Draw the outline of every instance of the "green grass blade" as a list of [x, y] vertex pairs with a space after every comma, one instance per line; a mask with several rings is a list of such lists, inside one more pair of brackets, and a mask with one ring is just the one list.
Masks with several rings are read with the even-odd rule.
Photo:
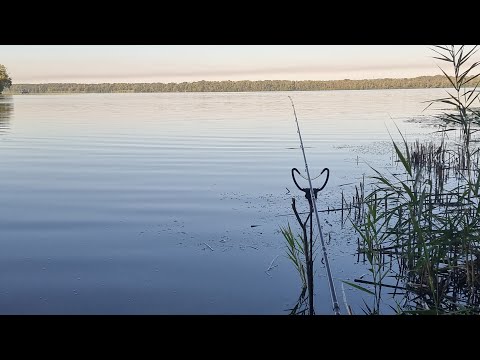
[[371, 295], [375, 296], [375, 293], [363, 287], [358, 285], [351, 282], [342, 280], [342, 282], [348, 285], [365, 292]]

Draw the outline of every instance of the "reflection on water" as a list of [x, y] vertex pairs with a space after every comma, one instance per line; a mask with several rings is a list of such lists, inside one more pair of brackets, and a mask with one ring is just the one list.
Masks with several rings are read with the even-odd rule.
[[9, 129], [9, 120], [13, 111], [13, 100], [11, 96], [6, 96], [0, 95], [0, 133], [2, 133], [7, 132], [5, 131]]

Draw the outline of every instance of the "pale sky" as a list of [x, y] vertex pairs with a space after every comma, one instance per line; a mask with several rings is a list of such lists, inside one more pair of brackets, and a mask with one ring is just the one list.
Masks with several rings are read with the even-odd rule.
[[125, 82], [175, 82], [207, 80], [322, 80], [343, 79], [400, 78], [442, 74], [436, 65], [437, 60], [432, 59], [433, 54], [428, 45], [264, 45], [0, 45], [0, 64], [5, 65], [14, 83], [78, 82], [82, 83]]

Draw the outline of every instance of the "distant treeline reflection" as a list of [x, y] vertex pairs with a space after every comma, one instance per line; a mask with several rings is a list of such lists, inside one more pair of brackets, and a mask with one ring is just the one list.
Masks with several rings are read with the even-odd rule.
[[150, 92], [239, 92], [262, 91], [308, 91], [331, 90], [355, 90], [378, 89], [403, 89], [426, 88], [443, 88], [451, 86], [448, 79], [440, 74], [436, 76], [424, 76], [413, 78], [403, 78], [395, 79], [391, 78], [381, 79], [352, 80], [348, 79], [340, 80], [318, 81], [309, 80], [305, 81], [274, 80], [254, 81], [207, 81], [172, 83], [112, 83], [90, 84], [64, 83], [29, 84], [13, 84], [7, 93], [15, 94], [26, 93], [104, 93], [131, 92], [135, 93]]
[[7, 102], [3, 102], [7, 99], [4, 98], [6, 97], [0, 96], [0, 133], [9, 128], [9, 119], [13, 110], [13, 103]]

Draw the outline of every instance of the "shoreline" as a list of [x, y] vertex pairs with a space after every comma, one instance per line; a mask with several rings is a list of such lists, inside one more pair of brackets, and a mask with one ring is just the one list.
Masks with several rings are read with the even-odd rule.
[[[4, 91], [0, 95], [0, 96], [23, 95], [66, 95], [89, 94], [169, 94], [177, 94], [188, 93], [192, 94], [196, 93], [198, 94], [203, 93], [207, 94], [230, 93], [265, 93], [288, 92], [320, 92], [343, 91], [375, 91], [413, 90], [442, 89], [448, 89], [448, 86], [440, 86], [438, 87], [422, 87], [410, 88], [406, 87], [394, 88], [381, 88], [359, 89], [336, 89], [314, 90], [267, 90], [235, 91], [128, 91], [120, 92], [122, 91], [100, 92], [91, 91], [63, 92], [33, 92], [27, 93]], [[474, 89], [474, 86], [470, 87]]]
[[[36, 84], [28, 83], [13, 84], [9, 89], [4, 89], [4, 94], [56, 94], [79, 93], [177, 93], [192, 92], [196, 93], [205, 92], [209, 93], [230, 92], [267, 92], [290, 91], [321, 91], [344, 90], [370, 90], [413, 89], [450, 88], [450, 80], [440, 74], [434, 76], [423, 76], [412, 78], [390, 78], [354, 80], [349, 79], [337, 80], [304, 80], [300, 81], [288, 80], [265, 80], [253, 81], [249, 80], [235, 81], [204, 81], [173, 83], [40, 83]], [[471, 88], [475, 86], [476, 81], [471, 81]]]

